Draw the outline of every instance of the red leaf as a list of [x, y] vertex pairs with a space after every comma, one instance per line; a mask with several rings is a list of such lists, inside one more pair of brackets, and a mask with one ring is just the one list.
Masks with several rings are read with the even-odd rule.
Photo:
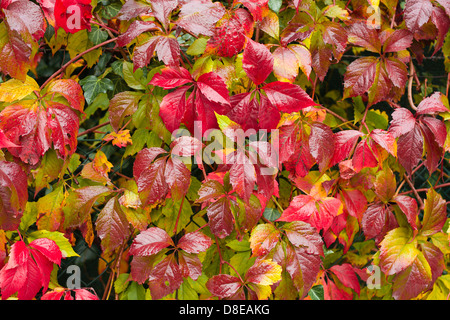
[[273, 70], [274, 59], [271, 53], [267, 47], [263, 44], [258, 43], [248, 38], [247, 44], [244, 50], [242, 64], [243, 62], [243, 68], [248, 76], [254, 83], [256, 85], [263, 83]]
[[202, 273], [202, 264], [199, 258], [196, 254], [190, 254], [183, 251], [178, 252], [178, 261], [180, 270], [183, 278], [191, 277], [193, 280], [197, 280]]
[[285, 28], [280, 36], [280, 45], [285, 46], [291, 42], [298, 40], [302, 41], [309, 37], [313, 30], [311, 26], [313, 23], [311, 16], [304, 12], [300, 11], [291, 19]]
[[[41, 298], [41, 300], [61, 300], [62, 297], [65, 296], [65, 299], [63, 300], [72, 300], [72, 298], [69, 291], [61, 290], [56, 291], [56, 288], [54, 291], [48, 292], [44, 294]], [[67, 296], [71, 298], [70, 299], [66, 299]]]
[[202, 149], [204, 145], [201, 141], [193, 137], [187, 136], [181, 136], [173, 141], [170, 146], [172, 155], [176, 155], [182, 157], [187, 157], [195, 155], [199, 153]]
[[176, 261], [174, 254], [171, 254], [166, 257], [154, 267], [150, 273], [148, 280], [149, 280], [148, 284], [151, 292], [152, 299], [160, 299], [169, 294], [173, 292], [180, 287], [183, 280], [181, 271]]
[[178, 6], [178, 0], [152, 0], [151, 4], [152, 8], [152, 15], [161, 22], [165, 29], [167, 29], [169, 22], [170, 22], [168, 18], [173, 10]]
[[37, 164], [40, 159], [51, 146], [52, 142], [54, 147], [58, 152], [58, 156], [65, 159], [76, 150], [79, 125], [79, 117], [73, 109], [61, 103], [50, 101], [43, 101], [40, 105], [36, 102], [30, 105], [21, 103], [10, 105], [3, 110], [0, 114], [0, 128], [10, 140], [22, 148], [9, 148], [8, 151], [26, 163], [33, 165]]
[[95, 223], [96, 228], [99, 238], [100, 236], [102, 249], [105, 251], [113, 252], [118, 247], [127, 239], [130, 233], [129, 227], [129, 223], [125, 215], [118, 202], [116, 197], [109, 200], [99, 214]]
[[18, 34], [22, 34], [28, 32], [36, 41], [40, 39], [44, 36], [46, 25], [42, 12], [39, 6], [32, 2], [23, 0], [19, 0], [17, 1], [13, 1], [3, 10], [9, 30]]
[[324, 292], [324, 299], [327, 300], [352, 300], [353, 297], [352, 294], [345, 291], [341, 289], [332, 281], [328, 281], [328, 282], [323, 284]]
[[405, 29], [398, 29], [400, 30], [395, 30], [383, 43], [383, 51], [386, 52], [397, 52], [399, 51], [408, 49], [411, 45], [413, 40], [413, 34], [407, 30]]
[[275, 81], [277, 82], [272, 82], [266, 85], [262, 88], [266, 94], [271, 104], [278, 108], [279, 111], [290, 113], [293, 112], [297, 112], [305, 108], [317, 105], [309, 96], [300, 86], [284, 82]]
[[411, 174], [412, 170], [419, 162], [422, 158], [423, 148], [423, 139], [422, 134], [418, 126], [414, 126], [412, 130], [401, 136], [398, 140], [397, 145], [398, 145], [397, 150], [398, 157], [400, 164], [404, 167], [408, 174]]
[[344, 76], [344, 97], [351, 97], [355, 96], [362, 95], [369, 90], [372, 86], [374, 82], [375, 78], [378, 59], [374, 57], [370, 56], [371, 57], [363, 57], [356, 60], [350, 63]]
[[9, 140], [1, 129], [0, 130], [0, 149], [3, 148], [12, 148], [21, 147], [13, 143]]
[[[168, 130], [172, 132], [178, 128], [181, 122], [185, 123], [189, 129], [193, 131], [195, 121], [201, 121], [202, 128], [202, 133], [209, 129], [217, 127], [217, 121], [215, 113], [223, 115], [229, 111], [230, 105], [228, 90], [222, 78], [213, 72], [209, 72], [201, 75], [195, 83], [194, 90], [186, 101], [186, 94], [189, 86], [182, 87], [164, 96], [163, 100], [160, 106], [160, 115]], [[150, 84], [161, 86], [167, 89], [175, 87], [193, 81], [186, 69], [180, 68], [168, 68], [163, 70], [162, 75], [155, 75]]]
[[311, 126], [311, 134], [309, 140], [310, 153], [316, 160], [319, 166], [320, 173], [325, 171], [329, 166], [331, 160], [334, 154], [335, 144], [334, 135], [330, 127], [322, 123], [318, 122], [314, 122]]
[[345, 263], [341, 265], [336, 265], [332, 266], [329, 270], [335, 274], [337, 278], [341, 281], [344, 286], [353, 289], [359, 296], [360, 292], [360, 288], [359, 281], [353, 268], [350, 264], [346, 263]]
[[416, 31], [423, 25], [428, 22], [433, 10], [433, 4], [428, 0], [407, 0], [405, 4], [404, 14], [404, 18], [407, 28], [412, 32]]
[[186, 99], [187, 90], [191, 88], [188, 86], [184, 86], [173, 91], [165, 95], [160, 105], [160, 112], [159, 114], [169, 132], [173, 132], [178, 129], [181, 123], [185, 118], [186, 113], [191, 112], [190, 108], [193, 107], [191, 103], [187, 104]]
[[283, 250], [282, 246], [278, 246], [273, 258], [279, 265], [283, 266], [286, 271], [290, 276], [295, 287], [299, 292], [300, 298], [305, 298], [313, 284], [315, 283], [322, 264], [320, 255], [310, 254], [302, 247], [297, 248], [289, 245]]
[[245, 202], [248, 202], [256, 181], [256, 174], [254, 166], [249, 159], [241, 149], [236, 152], [235, 162], [232, 166], [230, 170], [230, 182], [240, 197], [244, 199]]
[[[425, 117], [422, 119], [423, 123], [418, 123], [423, 136], [426, 155], [426, 160], [423, 162], [430, 173], [435, 171], [439, 164], [443, 155], [443, 151], [442, 147], [445, 141], [446, 140], [442, 138], [446, 136], [445, 135], [442, 130], [446, 131], [444, 123], [440, 120], [433, 118], [429, 117]], [[439, 145], [440, 142], [442, 145]]]
[[172, 198], [175, 200], [181, 200], [187, 192], [189, 188], [190, 182], [190, 178], [191, 172], [181, 160], [175, 157], [170, 157], [167, 161], [165, 168], [164, 174], [166, 181], [168, 187], [171, 191]]
[[374, 129], [370, 134], [370, 136], [374, 142], [394, 156], [396, 156], [397, 145], [396, 144], [395, 137], [389, 132], [379, 129]]
[[210, 204], [207, 209], [207, 213], [209, 222], [209, 226], [212, 233], [220, 238], [224, 238], [229, 235], [232, 231], [234, 226], [234, 222], [233, 213], [231, 212], [230, 205], [228, 198], [224, 197], [215, 202]]
[[45, 258], [51, 262], [56, 264], [59, 266], [61, 262], [62, 256], [61, 250], [60, 250], [58, 246], [53, 240], [45, 238], [39, 238], [34, 240], [30, 243], [30, 247], [34, 249], [39, 251]]
[[129, 255], [146, 256], [152, 255], [157, 253], [163, 249], [169, 246], [174, 246], [174, 244], [167, 232], [162, 229], [155, 227], [151, 227], [137, 235], [132, 244], [129, 251]]
[[243, 285], [239, 278], [230, 275], [224, 274], [220, 274], [214, 276], [210, 278], [206, 284], [207, 289], [214, 295], [222, 299], [232, 297], [241, 287]]
[[81, 30], [86, 29], [91, 30], [91, 26], [90, 21], [92, 17], [92, 12], [91, 0], [56, 0], [55, 3], [54, 13], [55, 19], [55, 28], [56, 32], [59, 27], [64, 29], [68, 33], [75, 33]]
[[188, 253], [194, 253], [198, 254], [198, 253], [206, 251], [212, 244], [212, 240], [208, 237], [202, 233], [198, 231], [194, 232], [191, 232], [184, 235], [179, 241], [177, 245], [181, 249]]
[[235, 55], [243, 49], [246, 41], [246, 37], [251, 37], [253, 33], [254, 21], [252, 17], [248, 11], [241, 8], [239, 8], [226, 15], [219, 20], [214, 31], [214, 35], [207, 41], [206, 53], [215, 54], [224, 57], [230, 57]]
[[294, 222], [288, 223], [283, 226], [283, 229], [286, 233], [286, 235], [290, 242], [296, 247], [301, 248], [305, 250], [307, 254], [311, 254], [323, 256], [324, 255], [323, 248], [323, 241], [320, 235], [315, 228], [307, 223], [300, 221], [296, 221]]
[[363, 216], [361, 224], [362, 228], [367, 239], [374, 238], [379, 239], [388, 231], [398, 226], [395, 218], [389, 208], [385, 206], [382, 202], [377, 201], [370, 204], [367, 209]]
[[141, 45], [135, 47], [133, 54], [133, 58], [134, 70], [135, 72], [138, 68], [142, 68], [148, 65], [153, 56], [155, 51], [160, 61], [164, 62], [165, 65], [170, 66], [178, 66], [180, 58], [180, 47], [177, 40], [175, 38], [168, 36], [153, 36]]
[[416, 120], [413, 115], [408, 109], [402, 108], [397, 108], [392, 114], [392, 120], [390, 125], [389, 130], [396, 138], [414, 129], [416, 122]]
[[333, 219], [339, 212], [342, 206], [341, 201], [335, 198], [326, 197], [320, 200], [308, 195], [300, 195], [293, 198], [288, 208], [284, 210], [281, 216], [277, 221], [285, 221], [289, 222], [296, 221], [302, 221], [307, 222], [314, 226], [318, 231], [322, 229], [326, 230], [331, 226]]
[[405, 64], [399, 60], [393, 57], [390, 57], [386, 59], [385, 58], [384, 63], [387, 74], [389, 74], [389, 78], [396, 87], [404, 89], [403, 88], [405, 87], [407, 80], [407, 69]]
[[416, 200], [410, 197], [401, 195], [397, 195], [393, 200], [395, 201], [405, 215], [409, 223], [414, 230], [417, 230], [417, 226], [416, 221], [417, 218], [419, 213], [418, 206]]
[[437, 40], [435, 45], [434, 46], [434, 50], [433, 55], [437, 53], [442, 47], [443, 46], [446, 35], [450, 27], [450, 20], [445, 10], [449, 10], [447, 8], [444, 10], [438, 7], [433, 7], [433, 11], [431, 16], [431, 20], [436, 27], [438, 31]]
[[57, 93], [63, 96], [68, 102], [71, 108], [78, 111], [83, 112], [85, 101], [82, 88], [75, 80], [71, 79], [60, 79], [53, 81], [46, 87], [48, 93]]
[[[85, 289], [74, 289], [71, 291], [75, 292], [75, 300], [99, 300], [99, 298], [94, 294]], [[71, 300], [73, 299], [69, 299], [65, 298], [64, 300]]]
[[439, 147], [443, 148], [445, 143], [446, 137], [446, 127], [443, 121], [440, 120], [432, 117], [421, 117], [420, 121], [424, 124], [423, 125], [421, 125], [422, 132], [424, 127], [426, 127], [431, 133], [433, 140], [431, 140], [437, 143]]
[[359, 137], [363, 136], [363, 134], [356, 130], [344, 130], [338, 132], [334, 134], [335, 147], [333, 156], [330, 162], [330, 166], [333, 166], [339, 163], [348, 157], [354, 145], [357, 141]]
[[21, 167], [17, 164], [12, 162], [0, 161], [0, 225], [2, 230], [14, 230], [18, 228], [22, 214], [25, 209], [28, 198], [27, 175], [23, 172]]
[[229, 105], [230, 101], [229, 97], [228, 90], [222, 77], [217, 74], [213, 72], [208, 72], [210, 73], [205, 73], [200, 76], [197, 80], [197, 86], [200, 92], [209, 100], [216, 103], [224, 105]]
[[50, 274], [53, 269], [53, 263], [60, 264], [62, 255], [60, 249], [53, 240], [42, 238], [31, 242], [29, 247], [22, 241], [17, 242], [11, 246], [10, 259], [0, 272], [0, 285], [2, 296], [4, 300], [10, 297], [13, 293], [18, 292], [18, 299], [23, 300], [31, 300], [43, 286], [43, 293], [47, 290], [50, 279]]
[[124, 46], [128, 45], [131, 41], [135, 40], [138, 36], [144, 32], [151, 31], [159, 28], [154, 21], [146, 21], [134, 20], [128, 28], [126, 32], [120, 35], [117, 40], [117, 45], [120, 46]]
[[260, 129], [271, 130], [276, 128], [280, 119], [279, 111], [271, 104], [267, 97], [260, 95], [259, 97], [259, 101], [250, 93], [243, 93], [235, 95], [230, 98], [231, 104], [231, 109], [227, 115], [230, 119], [240, 125], [243, 130], [253, 129], [258, 130]]
[[363, 139], [365, 140], [360, 141], [356, 147], [355, 152], [353, 156], [352, 162], [355, 172], [359, 172], [364, 168], [368, 167], [372, 168], [378, 166], [378, 162], [377, 157], [374, 153], [374, 147], [369, 145], [367, 139]]
[[134, 175], [138, 188], [139, 195], [144, 204], [152, 204], [157, 202], [163, 199], [167, 194], [169, 189], [167, 183], [165, 175], [166, 158], [159, 158], [153, 163], [147, 167], [147, 170], [140, 170], [145, 167], [144, 162], [148, 159], [142, 160], [146, 155], [145, 153], [141, 158], [139, 155], [142, 151], [138, 155], [135, 162], [134, 168]]
[[189, 83], [193, 82], [192, 76], [187, 69], [181, 67], [177, 68], [172, 68], [166, 67], [161, 70], [161, 73], [156, 73], [153, 77], [149, 84], [162, 87], [165, 89], [173, 89], [179, 86]]
[[361, 221], [364, 213], [367, 209], [367, 199], [365, 195], [361, 191], [357, 189], [345, 189], [341, 189], [341, 190], [345, 207], [348, 213], [352, 216], [358, 219], [358, 221]]
[[203, 183], [198, 192], [199, 197], [196, 202], [204, 202], [209, 200], [216, 199], [220, 197], [226, 193], [221, 183], [215, 180], [211, 179], [209, 179]]
[[180, 10], [179, 17], [177, 21], [177, 25], [186, 30], [196, 35], [201, 34], [207, 36], [214, 36], [214, 28], [217, 22], [222, 18], [226, 11], [222, 4], [219, 2], [213, 2], [206, 0], [192, 0], [190, 1], [185, 1]]
[[421, 101], [417, 107], [416, 116], [418, 115], [427, 114], [431, 114], [431, 115], [439, 113], [449, 112], [449, 111], [442, 101], [443, 97], [442, 93], [438, 92], [434, 92], [431, 96], [427, 97]]
[[[290, 171], [292, 176], [303, 177], [307, 175], [309, 171], [315, 163], [315, 160], [310, 153], [309, 144], [308, 138], [303, 130], [299, 133], [298, 127], [295, 124], [291, 127], [287, 127], [289, 129], [285, 131], [281, 128], [280, 136], [281, 142], [279, 145], [281, 146], [280, 153], [280, 161], [286, 157], [288, 153], [290, 156], [284, 163], [286, 170]], [[290, 145], [288, 150], [286, 145], [285, 147], [283, 141], [287, 141], [285, 140], [288, 139], [289, 143], [293, 142], [294, 151], [293, 153]], [[285, 136], [285, 132], [291, 137]], [[293, 130], [290, 129], [294, 128]]]
[[269, 0], [252, 0], [254, 1], [246, 0], [240, 0], [235, 2], [236, 3], [240, 3], [244, 5], [251, 13], [255, 21], [261, 21], [263, 17], [264, 12], [269, 10], [268, 5]]
[[381, 50], [381, 45], [377, 30], [368, 26], [366, 23], [360, 22], [352, 24], [348, 31], [348, 41], [353, 44], [359, 46], [363, 47], [370, 51], [379, 53]]
[[123, 5], [116, 17], [120, 20], [130, 20], [137, 17], [141, 15], [150, 15], [152, 11], [151, 6], [147, 5], [149, 4], [139, 2], [134, 0], [127, 0]]

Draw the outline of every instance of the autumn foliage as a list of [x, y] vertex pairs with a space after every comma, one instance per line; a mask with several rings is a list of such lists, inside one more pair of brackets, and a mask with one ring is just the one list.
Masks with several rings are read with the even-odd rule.
[[[449, 191], [450, 109], [448, 98], [450, 62], [450, 2], [442, 0], [261, 0], [255, 1], [161, 0], [2, 0], [0, 4], [0, 293], [2, 299], [83, 300], [112, 299], [446, 299], [450, 296], [448, 199]], [[88, 287], [73, 288], [60, 279], [65, 261], [78, 261], [80, 244], [97, 252], [104, 284], [100, 292]]]

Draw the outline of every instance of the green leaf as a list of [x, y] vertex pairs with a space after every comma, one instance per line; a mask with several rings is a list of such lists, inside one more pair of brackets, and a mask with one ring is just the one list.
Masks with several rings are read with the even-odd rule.
[[137, 69], [136, 72], [133, 72], [133, 65], [131, 62], [125, 61], [124, 60], [122, 70], [124, 79], [128, 86], [134, 89], [139, 90], [144, 90], [146, 86], [146, 77], [144, 77], [143, 69]]
[[[89, 36], [87, 30], [82, 30], [73, 34], [69, 34], [68, 38], [68, 42], [67, 49], [71, 58], [73, 58], [77, 55], [81, 53], [94, 46], [94, 44], [90, 41]], [[102, 54], [102, 50], [103, 49], [99, 48], [94, 50], [83, 55], [83, 59], [87, 61], [87, 66], [90, 68], [94, 66], [98, 62], [100, 57]]]
[[56, 231], [52, 232], [45, 230], [41, 230], [31, 233], [28, 237], [29, 241], [30, 241], [41, 238], [45, 238], [53, 240], [58, 246], [60, 249], [62, 253], [63, 258], [71, 257], [75, 256], [79, 256], [73, 249], [69, 241], [64, 235], [63, 233], [59, 232]]
[[308, 294], [310, 296], [312, 300], [324, 300], [324, 290], [322, 285], [316, 285], [311, 288]]
[[91, 104], [97, 96], [101, 93], [105, 93], [109, 90], [114, 90], [114, 86], [112, 81], [107, 78], [98, 78], [95, 76], [91, 75], [84, 78], [79, 82], [83, 89], [85, 98], [88, 104]]
[[91, 28], [91, 30], [88, 34], [88, 37], [91, 42], [95, 45], [97, 45], [103, 42], [108, 38], [108, 33], [104, 30], [102, 28], [101, 30], [99, 26], [95, 25], [94, 24]]
[[278, 219], [281, 215], [281, 213], [275, 208], [270, 208], [266, 207], [263, 213], [263, 215], [266, 219], [270, 221], [274, 221]]
[[226, 244], [228, 247], [234, 250], [239, 252], [244, 251], [249, 251], [251, 250], [250, 246], [250, 242], [245, 240], [239, 241], [235, 239], [236, 240], [232, 240]]
[[192, 43], [186, 51], [187, 54], [192, 55], [198, 55], [203, 54], [206, 48], [206, 43], [207, 45], [208, 39], [206, 38], [198, 38]]
[[129, 276], [129, 273], [123, 273], [119, 275], [114, 283], [114, 289], [115, 293], [119, 294], [123, 292], [127, 288], [129, 284], [128, 280]]
[[383, 240], [380, 244], [380, 267], [383, 272], [388, 275], [392, 275], [401, 272], [411, 265], [420, 252], [411, 240], [412, 234], [411, 229], [400, 227], [389, 231]]
[[283, 0], [269, 0], [268, 5], [271, 10], [277, 13], [279, 13], [279, 11], [282, 5]]
[[37, 210], [37, 203], [35, 202], [27, 202], [25, 210], [21, 219], [21, 220], [19, 228], [22, 232], [26, 232], [31, 225], [36, 222], [37, 218], [38, 211]]

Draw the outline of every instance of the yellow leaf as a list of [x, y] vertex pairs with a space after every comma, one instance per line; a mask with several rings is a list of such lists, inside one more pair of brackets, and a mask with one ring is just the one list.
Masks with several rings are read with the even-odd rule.
[[259, 300], [267, 300], [270, 296], [272, 292], [271, 287], [272, 286], [266, 285], [250, 284], [251, 289], [253, 289], [256, 293], [258, 297]]
[[281, 275], [282, 269], [280, 265], [270, 259], [260, 260], [255, 263], [251, 268], [249, 268], [246, 274], [247, 281], [258, 284], [264, 286], [269, 286], [281, 280]]
[[109, 173], [112, 167], [113, 167], [112, 163], [109, 162], [106, 156], [102, 151], [98, 151], [95, 156], [93, 162], [93, 168], [97, 171], [101, 173]]
[[112, 144], [121, 148], [127, 146], [128, 144], [132, 145], [132, 141], [129, 130], [121, 130], [118, 132], [113, 132], [107, 135], [103, 140], [106, 141], [111, 141], [112, 139]]
[[0, 84], [0, 101], [7, 102], [11, 102], [15, 101], [20, 100], [32, 93], [34, 91], [40, 91], [39, 86], [33, 78], [27, 76], [25, 82], [16, 79], [12, 79], [4, 83]]

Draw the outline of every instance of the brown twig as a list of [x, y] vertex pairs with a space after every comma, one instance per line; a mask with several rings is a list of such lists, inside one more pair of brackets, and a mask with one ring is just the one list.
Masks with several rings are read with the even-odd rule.
[[[448, 183], [446, 183], [434, 186], [433, 189], [436, 189], [448, 187], [450, 186], [450, 182]], [[430, 189], [428, 188], [422, 188], [418, 189], [415, 189], [416, 192], [426, 192]], [[398, 194], [400, 195], [403, 195], [408, 194], [412, 192], [414, 192], [414, 190], [411, 190], [407, 191], [404, 192]]]
[[403, 176], [406, 181], [410, 187], [416, 198], [420, 205], [420, 209], [422, 209], [424, 208], [424, 204], [423, 201], [418, 193], [418, 192], [409, 178], [405, 173]]
[[95, 131], [100, 128], [101, 128], [110, 124], [110, 121], [107, 121], [107, 122], [100, 124], [84, 131], [78, 134], [78, 137], [88, 134]]

